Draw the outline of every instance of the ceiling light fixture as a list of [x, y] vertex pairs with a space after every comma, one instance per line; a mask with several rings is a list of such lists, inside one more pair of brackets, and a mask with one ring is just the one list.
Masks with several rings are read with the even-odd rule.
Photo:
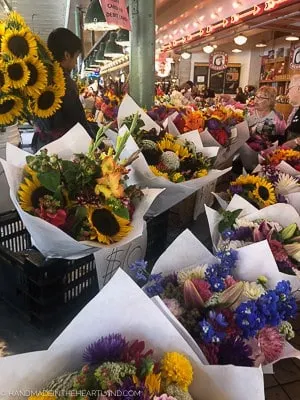
[[260, 41], [260, 42], [256, 44], [256, 47], [260, 48], [267, 47], [267, 45], [265, 41], [264, 40]]
[[215, 50], [218, 46], [216, 44], [213, 45], [213, 46]]
[[290, 41], [298, 41], [299, 39], [299, 37], [294, 35], [295, 34], [292, 34], [288, 36], [285, 38], [285, 40]]
[[248, 40], [246, 36], [242, 35], [238, 35], [238, 36], [234, 38], [234, 42], [238, 45], [244, 45], [247, 41]]
[[86, 17], [85, 15], [84, 29], [88, 30], [97, 31], [107, 31], [119, 29], [117, 25], [112, 25], [107, 23], [101, 6], [99, 0], [92, 0], [87, 10]]
[[181, 56], [184, 60], [188, 60], [191, 56], [191, 54], [187, 52], [185, 52], [181, 54]]
[[240, 53], [243, 51], [240, 49], [236, 48], [231, 51], [234, 53]]
[[203, 47], [203, 51], [208, 54], [212, 53], [214, 51], [214, 47], [210, 45], [205, 46]]

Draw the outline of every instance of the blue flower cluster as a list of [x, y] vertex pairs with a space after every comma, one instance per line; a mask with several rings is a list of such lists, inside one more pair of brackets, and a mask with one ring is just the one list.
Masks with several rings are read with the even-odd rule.
[[226, 333], [224, 330], [228, 325], [228, 324], [223, 314], [221, 313], [210, 312], [208, 320], [204, 319], [200, 321], [198, 325], [200, 329], [200, 335], [203, 340], [206, 344], [215, 343], [219, 343], [226, 338]]
[[238, 254], [235, 250], [231, 249], [230, 250], [217, 252], [217, 256], [221, 262], [218, 264], [214, 264], [206, 268], [205, 277], [209, 283], [213, 292], [220, 292], [226, 289], [225, 282], [226, 276], [232, 275], [232, 269], [236, 267], [236, 262], [238, 258]]
[[256, 300], [251, 300], [245, 303], [242, 303], [236, 310], [236, 322], [237, 324], [243, 332], [245, 338], [253, 337], [265, 326], [278, 326], [282, 321], [286, 321], [291, 318], [295, 317], [297, 311], [296, 300], [291, 291], [291, 286], [289, 281], [280, 281], [274, 290], [270, 290], [261, 296]]
[[252, 231], [250, 227], [241, 227], [235, 230], [229, 228], [222, 232], [222, 238], [225, 240], [235, 240], [244, 241], [251, 238], [252, 236]]
[[140, 260], [132, 264], [129, 268], [132, 274], [137, 282], [145, 282], [146, 284], [144, 289], [147, 295], [151, 297], [161, 294], [164, 290], [163, 283], [164, 279], [161, 273], [159, 274], [152, 274], [151, 276], [147, 270], [148, 264], [145, 260]]
[[137, 281], [141, 281], [146, 282], [148, 281], [148, 275], [149, 275], [147, 271], [148, 264], [147, 261], [142, 260], [138, 260], [140, 261], [137, 261], [130, 266], [129, 265], [129, 269], [132, 273], [132, 274]]

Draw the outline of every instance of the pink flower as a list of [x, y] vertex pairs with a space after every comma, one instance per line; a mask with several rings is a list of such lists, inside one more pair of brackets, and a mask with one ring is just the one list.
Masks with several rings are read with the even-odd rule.
[[264, 364], [265, 360], [265, 357], [258, 343], [257, 339], [253, 338], [252, 338], [247, 341], [244, 342], [252, 349], [252, 357], [254, 360], [254, 366], [257, 367], [258, 367]]
[[228, 288], [232, 286], [237, 282], [233, 277], [228, 275], [225, 280], [226, 289], [227, 288]]
[[208, 301], [211, 298], [212, 294], [212, 293], [210, 289], [210, 284], [207, 282], [198, 278], [193, 278], [192, 281], [197, 291], [200, 295], [204, 302]]
[[258, 339], [258, 343], [261, 349], [261, 350], [265, 357], [265, 364], [273, 362], [279, 358], [283, 350], [284, 344], [284, 340], [276, 328], [269, 327], [263, 329], [259, 332]]
[[282, 243], [276, 240], [269, 240], [268, 242], [274, 257], [276, 261], [281, 262], [288, 261], [288, 255], [285, 249], [284, 248]]
[[38, 209], [36, 210], [36, 214], [41, 218], [52, 224], [57, 227], [64, 225], [66, 221], [67, 215], [66, 211], [62, 209], [58, 209], [55, 213], [51, 213], [47, 212], [41, 205], [40, 209]]
[[178, 301], [176, 299], [172, 299], [164, 298], [163, 301], [166, 305], [168, 308], [176, 318], [179, 318], [182, 314], [184, 310], [183, 309], [180, 305]]

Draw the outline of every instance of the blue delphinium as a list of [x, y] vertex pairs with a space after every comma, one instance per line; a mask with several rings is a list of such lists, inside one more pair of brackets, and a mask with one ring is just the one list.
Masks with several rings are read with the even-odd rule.
[[291, 285], [289, 281], [282, 281], [277, 284], [277, 285], [275, 289], [275, 292], [279, 298], [278, 307], [278, 312], [280, 316], [281, 320], [285, 321], [296, 316], [297, 310], [297, 306], [295, 297], [292, 294], [292, 290]]
[[147, 271], [148, 264], [147, 261], [141, 260], [134, 262], [133, 264], [129, 266], [129, 269], [132, 273], [137, 281], [142, 281], [146, 282], [148, 279], [148, 275], [149, 275]]
[[251, 238], [252, 236], [252, 231], [250, 227], [239, 227], [239, 228], [235, 230], [227, 228], [223, 233], [222, 231], [222, 238], [225, 240], [233, 240], [244, 241]]
[[200, 335], [203, 341], [207, 344], [215, 343], [219, 343], [225, 338], [226, 334], [225, 332], [220, 332], [214, 329], [214, 328], [210, 322], [204, 319], [200, 321], [198, 325], [200, 329]]
[[269, 290], [257, 300], [257, 306], [261, 315], [265, 318], [266, 324], [272, 326], [277, 326], [280, 324], [281, 318], [278, 311], [278, 302], [279, 298], [275, 292], [274, 290]]
[[250, 300], [250, 301], [240, 304], [236, 310], [236, 314], [235, 318], [238, 326], [242, 331], [245, 338], [247, 339], [255, 336], [259, 330], [265, 326], [265, 320], [261, 314], [254, 300]]
[[238, 258], [238, 255], [236, 251], [232, 249], [231, 250], [217, 252], [217, 256], [221, 262], [218, 264], [214, 264], [206, 268], [205, 276], [206, 280], [210, 283], [213, 292], [220, 292], [226, 289], [225, 280], [228, 275], [232, 275], [232, 269], [236, 267], [236, 263]]
[[147, 295], [151, 297], [162, 294], [164, 290], [164, 284], [163, 286], [164, 280], [164, 279], [161, 273], [157, 274], [154, 274], [149, 276], [149, 280], [144, 289]]

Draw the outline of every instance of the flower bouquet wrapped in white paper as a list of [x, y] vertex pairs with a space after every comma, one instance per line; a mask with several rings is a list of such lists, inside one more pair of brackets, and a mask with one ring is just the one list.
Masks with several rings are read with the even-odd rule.
[[275, 204], [259, 210], [236, 194], [223, 212], [218, 212], [206, 206], [206, 212], [213, 244], [216, 251], [224, 247], [238, 249], [253, 252], [252, 258], [258, 255], [262, 260], [265, 256], [262, 252], [264, 248], [267, 253], [272, 255], [266, 270], [264, 268], [265, 263], [261, 260], [261, 273], [270, 279], [279, 281], [279, 271], [286, 273], [286, 279], [290, 280], [294, 290], [300, 289], [300, 281], [297, 277], [300, 264], [300, 246], [298, 241], [300, 225], [300, 217], [298, 213], [291, 205], [285, 204]]
[[264, 271], [262, 264], [267, 266], [272, 260], [271, 253], [259, 253], [265, 260], [255, 262], [250, 248], [243, 248], [243, 252], [232, 250], [220, 251], [215, 258], [187, 229], [175, 240], [157, 262], [149, 276], [144, 261], [133, 264], [131, 270], [139, 282], [147, 282], [143, 289], [150, 297], [154, 297], [154, 302], [164, 313], [191, 346], [203, 363], [225, 365], [230, 364], [251, 367], [263, 365], [269, 366], [283, 358], [292, 357], [299, 357], [300, 353], [287, 343], [293, 336], [293, 330], [288, 320], [294, 317], [297, 311], [296, 301], [289, 282], [281, 279], [285, 276], [280, 274], [272, 281], [261, 275]]
[[[257, 368], [243, 368], [228, 366], [214, 366], [202, 365], [197, 356], [173, 325], [143, 292], [123, 271], [119, 270], [109, 283], [77, 316], [47, 351], [43, 351], [7, 357], [0, 360], [1, 377], [0, 375], [1, 400], [27, 399], [31, 395], [44, 389], [53, 388], [52, 395], [46, 400], [60, 400], [54, 394], [62, 394], [64, 390], [70, 391], [68, 384], [72, 383], [72, 372], [81, 370], [80, 376], [75, 376], [80, 389], [75, 389], [79, 395], [85, 393], [81, 388], [84, 383], [94, 383], [85, 381], [91, 367], [81, 369], [84, 361], [83, 353], [87, 362], [106, 360], [106, 375], [101, 367], [95, 371], [96, 383], [100, 382], [102, 387], [96, 386], [94, 395], [88, 399], [96, 399], [99, 391], [104, 395], [112, 386], [107, 380], [114, 370], [114, 378], [119, 388], [115, 395], [113, 389], [108, 397], [114, 399], [125, 399], [131, 389], [141, 393], [136, 398], [143, 400], [150, 399], [145, 388], [151, 388], [156, 392], [162, 393], [166, 390], [173, 395], [172, 399], [190, 399], [187, 389], [194, 400], [264, 400], [262, 372]], [[114, 364], [124, 353], [124, 341], [123, 336], [128, 343], [125, 361], [133, 357], [133, 365], [131, 369], [123, 363]], [[157, 367], [153, 366], [151, 359], [159, 361], [164, 356], [164, 361], [161, 365], [161, 377], [156, 375]], [[136, 372], [134, 366], [138, 360], [142, 361], [136, 373], [139, 377], [151, 374], [146, 382], [143, 378], [139, 380], [131, 374]], [[159, 380], [164, 381], [165, 371], [168, 371], [167, 388], [159, 388]], [[149, 358], [141, 356], [146, 353], [146, 349], [153, 349], [153, 355]], [[130, 379], [125, 379], [123, 372], [125, 367]], [[251, 385], [245, 394], [245, 384], [250, 381]], [[131, 344], [137, 338], [139, 342]], [[194, 378], [191, 384], [192, 373]], [[63, 375], [62, 379], [56, 379]], [[162, 397], [167, 400], [168, 396]]]
[[33, 156], [9, 144], [7, 146], [7, 161], [1, 160], [10, 189], [10, 196], [23, 222], [30, 234], [34, 245], [45, 257], [54, 258], [79, 258], [92, 253], [102, 248], [123, 246], [141, 235], [143, 230], [143, 217], [155, 198], [162, 190], [145, 189], [143, 193], [135, 186], [127, 187], [126, 178], [128, 171], [126, 167], [130, 162], [119, 160], [120, 153], [124, 148], [129, 132], [117, 143], [115, 153], [112, 148], [101, 152], [98, 147], [102, 139], [101, 135], [105, 130], [100, 131], [96, 140], [92, 145], [88, 134], [80, 125], [76, 125], [66, 135], [48, 145]]
[[[232, 169], [219, 170], [213, 169], [211, 159], [217, 156], [218, 147], [203, 147], [200, 137], [197, 131], [188, 133], [177, 138], [172, 135], [159, 131], [153, 122], [151, 126], [151, 120], [137, 105], [134, 109], [132, 105], [133, 100], [126, 96], [119, 110], [119, 115], [118, 120], [120, 124], [125, 123], [131, 123], [132, 111], [137, 112], [140, 116], [140, 129], [133, 133], [134, 138], [129, 138], [123, 155], [126, 158], [131, 154], [141, 149], [142, 154], [132, 164], [132, 171], [130, 177], [133, 182], [143, 187], [148, 187], [165, 188], [165, 191], [158, 197], [149, 210], [148, 215], [153, 216], [160, 214], [186, 198], [203, 187], [215, 181], [221, 176]], [[124, 127], [119, 130], [119, 137], [123, 134]], [[130, 104], [126, 107], [127, 102]]]

